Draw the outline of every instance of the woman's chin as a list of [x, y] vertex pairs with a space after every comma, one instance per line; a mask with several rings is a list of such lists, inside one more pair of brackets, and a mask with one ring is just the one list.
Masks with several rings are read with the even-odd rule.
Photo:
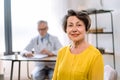
[[71, 41], [75, 42], [79, 42], [81, 40], [74, 39]]

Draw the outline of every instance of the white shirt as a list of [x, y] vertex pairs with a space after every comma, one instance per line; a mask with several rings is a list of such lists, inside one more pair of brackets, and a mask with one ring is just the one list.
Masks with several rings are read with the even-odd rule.
[[[28, 52], [30, 52], [34, 49], [35, 54], [40, 54], [40, 53], [42, 49], [46, 49], [50, 51], [56, 55], [57, 55], [58, 51], [62, 46], [57, 37], [53, 36], [49, 34], [47, 34], [47, 35], [43, 40], [43, 42], [41, 42], [41, 36], [39, 36], [41, 35], [37, 36], [31, 40], [24, 50], [24, 51], [21, 52], [22, 56], [23, 55]], [[41, 69], [46, 65], [52, 68], [54, 68], [55, 63], [53, 62], [36, 62], [36, 66], [39, 66]]]

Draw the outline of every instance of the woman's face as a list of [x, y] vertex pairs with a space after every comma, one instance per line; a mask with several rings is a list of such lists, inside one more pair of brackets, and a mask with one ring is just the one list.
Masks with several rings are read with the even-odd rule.
[[74, 42], [78, 41], [82, 41], [85, 40], [85, 33], [86, 35], [85, 25], [83, 21], [78, 19], [76, 16], [70, 16], [67, 20], [67, 26], [66, 31], [68, 35], [69, 38]]

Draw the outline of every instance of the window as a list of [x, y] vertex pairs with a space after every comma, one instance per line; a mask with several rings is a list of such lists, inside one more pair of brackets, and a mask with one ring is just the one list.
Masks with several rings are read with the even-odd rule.
[[58, 17], [57, 19], [58, 15], [57, 17], [55, 11], [56, 6], [54, 5], [56, 0], [48, 1], [50, 0], [11, 0], [11, 4], [12, 20], [12, 35], [13, 51], [20, 51], [24, 49], [27, 44], [31, 39], [32, 38], [37, 35], [38, 35], [37, 28], [37, 22], [40, 20], [44, 20], [48, 21], [49, 30], [48, 32], [54, 35], [57, 35], [58, 36], [62, 34], [58, 34], [58, 32], [61, 33], [59, 28], [61, 28], [61, 26], [59, 24]]
[[0, 0], [0, 46], [1, 44], [0, 49], [0, 54], [4, 52], [5, 52], [5, 46], [4, 33], [4, 0]]

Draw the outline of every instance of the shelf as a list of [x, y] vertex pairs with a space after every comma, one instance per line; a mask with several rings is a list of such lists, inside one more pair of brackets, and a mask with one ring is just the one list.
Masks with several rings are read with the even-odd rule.
[[[93, 34], [96, 35], [95, 39], [96, 43], [95, 41], [96, 45], [96, 48], [100, 51], [102, 55], [112, 55], [113, 57], [114, 67], [115, 69], [115, 53], [114, 40], [114, 34], [113, 30], [114, 32], [113, 28], [114, 30], [113, 25], [113, 19], [112, 10], [107, 10], [99, 9], [101, 10], [91, 9], [86, 9], [88, 10], [84, 10], [82, 11], [88, 13], [88, 15], [94, 15], [95, 17], [94, 16], [95, 23], [94, 27], [90, 29], [87, 33], [89, 36], [89, 34]], [[101, 36], [98, 36], [102, 34], [103, 35], [112, 35], [108, 37], [111, 37], [112, 43], [113, 44], [111, 44], [113, 48], [111, 52], [108, 52], [103, 49], [105, 48], [98, 48], [99, 44], [98, 45], [99, 41], [99, 37]], [[96, 14], [104, 14], [105, 13], [110, 13], [110, 15], [109, 15], [111, 19], [110, 18], [111, 22], [110, 24], [111, 24], [110, 28], [112, 29], [108, 31], [103, 29], [102, 26], [98, 26], [97, 22], [98, 20], [98, 16], [100, 16]]]
[[83, 12], [87, 12], [89, 15], [94, 14], [107, 13], [109, 13], [113, 11], [114, 10], [107, 10], [99, 9], [101, 10], [92, 9], [88, 9], [86, 10], [82, 10]]
[[91, 34], [89, 33], [94, 34], [113, 34], [113, 32], [111, 31], [104, 31], [104, 29], [102, 28], [95, 28], [97, 29], [93, 28], [88, 30], [88, 34]]
[[113, 32], [88, 32], [88, 34], [113, 34]]
[[105, 13], [109, 13], [113, 11], [111, 10], [95, 10], [95, 11], [88, 14], [94, 14]]
[[103, 49], [105, 48], [97, 48], [101, 53], [101, 54], [105, 55], [103, 54], [110, 55], [114, 55], [113, 52], [107, 52]]
[[104, 52], [106, 53], [101, 53], [104, 55], [115, 55], [111, 52]]

